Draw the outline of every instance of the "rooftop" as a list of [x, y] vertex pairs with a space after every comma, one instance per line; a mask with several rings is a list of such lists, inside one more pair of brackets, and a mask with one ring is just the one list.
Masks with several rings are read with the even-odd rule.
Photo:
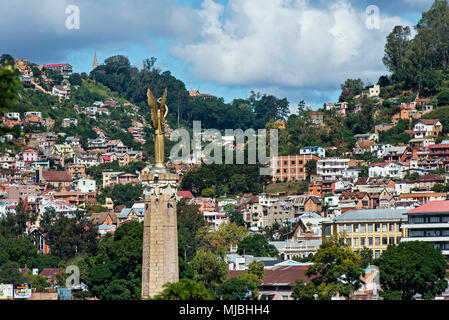
[[442, 200], [438, 201], [431, 201], [423, 205], [409, 211], [407, 213], [436, 213], [449, 213], [449, 200]]
[[406, 219], [406, 214], [408, 210], [406, 209], [365, 209], [363, 210], [350, 210], [340, 216], [333, 219], [333, 221], [338, 222], [346, 221], [351, 220], [351, 221], [356, 220], [364, 221], [371, 220], [393, 220]]

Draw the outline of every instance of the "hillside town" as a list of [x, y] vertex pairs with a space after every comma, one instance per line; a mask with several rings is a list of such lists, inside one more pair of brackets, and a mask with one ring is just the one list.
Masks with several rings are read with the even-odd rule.
[[[205, 221], [216, 229], [229, 222], [228, 205], [243, 218], [244, 226], [253, 234], [264, 234], [268, 227], [274, 230], [273, 240], [268, 242], [277, 249], [277, 257], [255, 257], [251, 255], [238, 255], [236, 246], [227, 253], [227, 263], [231, 277], [241, 274], [253, 260], [263, 262], [266, 273], [260, 293], [271, 299], [291, 299], [292, 288], [297, 278], [307, 279], [305, 272], [310, 262], [297, 262], [312, 257], [327, 237], [346, 233], [345, 241], [354, 251], [366, 248], [372, 249], [373, 259], [378, 258], [388, 246], [411, 240], [431, 241], [445, 256], [449, 255], [449, 243], [446, 239], [445, 224], [449, 218], [448, 182], [449, 136], [444, 141], [443, 126], [439, 119], [420, 119], [433, 110], [433, 106], [417, 100], [399, 105], [400, 113], [392, 115], [391, 122], [375, 125], [375, 131], [354, 135], [355, 147], [341, 157], [327, 156], [337, 148], [321, 146], [300, 147], [298, 154], [272, 156], [270, 163], [272, 185], [307, 181], [307, 186], [303, 192], [291, 190], [276, 192], [246, 193], [228, 197], [194, 196], [191, 190], [179, 190], [176, 199], [197, 206]], [[136, 150], [117, 139], [112, 139], [101, 129], [93, 128], [98, 137], [88, 139], [84, 148], [80, 142], [82, 136], [72, 136], [52, 130], [56, 119], [42, 117], [42, 111], [4, 112], [1, 125], [10, 128], [18, 127], [23, 131], [36, 126], [44, 126], [45, 132], [33, 133], [31, 129], [15, 142], [21, 145], [19, 152], [3, 152], [0, 157], [1, 183], [0, 217], [15, 214], [20, 201], [24, 203], [25, 209], [38, 218], [26, 226], [26, 234], [35, 235], [38, 253], [50, 255], [51, 249], [39, 223], [45, 211], [50, 209], [65, 215], [72, 215], [79, 211], [89, 212], [88, 219], [95, 227], [99, 237], [114, 233], [120, 226], [134, 220], [142, 222], [144, 218], [144, 202], [142, 196], [129, 206], [117, 203], [110, 197], [104, 197], [104, 190], [119, 185], [137, 185], [141, 183], [141, 176], [152, 168], [148, 161], [140, 171], [131, 172], [119, 169], [126, 168], [133, 162], [144, 163], [142, 151]], [[413, 121], [409, 143], [389, 144], [378, 143], [380, 132], [392, 129], [401, 120]], [[63, 99], [70, 99], [70, 85], [67, 80], [72, 73], [70, 64], [38, 66], [39, 71], [51, 70], [63, 76], [66, 81], [66, 87], [54, 85], [52, 91], [47, 94]], [[102, 114], [107, 116], [120, 104], [114, 99], [77, 107], [77, 112], [93, 119]], [[203, 164], [192, 156], [188, 163], [168, 162], [168, 166], [180, 175], [179, 186], [184, 175]], [[24, 60], [15, 59], [22, 83], [33, 83], [37, 80]], [[379, 298], [379, 288], [373, 281], [355, 294], [360, 297]], [[323, 110], [335, 110], [344, 118], [347, 113], [347, 103], [325, 103]], [[126, 128], [136, 142], [144, 145], [143, 126]], [[118, 170], [104, 170], [97, 178], [92, 175], [92, 168], [113, 163], [118, 164]], [[379, 100], [380, 86], [367, 87], [362, 94]], [[57, 269], [34, 270], [51, 282], [58, 273]], [[324, 126], [322, 112], [313, 112], [313, 126]], [[78, 126], [77, 118], [63, 118], [62, 127]], [[0, 137], [3, 143], [13, 142], [13, 135], [7, 134]], [[225, 148], [235, 149], [232, 137], [224, 143]], [[428, 229], [419, 222], [442, 223]], [[367, 153], [377, 162], [362, 160]], [[192, 97], [202, 96], [196, 91], [191, 91]], [[285, 281], [285, 288], [274, 285]], [[371, 268], [366, 275], [373, 279]], [[285, 128], [280, 121], [279, 130]], [[47, 84], [52, 82], [43, 76]], [[362, 112], [356, 108], [353, 113]]]
[[226, 101], [214, 86], [202, 87], [192, 80], [187, 85], [169, 70], [162, 70], [170, 59], [145, 58], [137, 63], [118, 53], [100, 62], [94, 49], [89, 58], [89, 70], [81, 71], [76, 55], [47, 55], [32, 62], [31, 55], [15, 56], [0, 51], [0, 300], [410, 300], [449, 300], [449, 62], [448, 39], [449, 2], [436, 0], [417, 23], [413, 35], [409, 26], [395, 26], [386, 37], [382, 61], [386, 73], [370, 80], [343, 77], [336, 97], [313, 92], [327, 102], [309, 106], [304, 90], [296, 101], [251, 89], [249, 97]]

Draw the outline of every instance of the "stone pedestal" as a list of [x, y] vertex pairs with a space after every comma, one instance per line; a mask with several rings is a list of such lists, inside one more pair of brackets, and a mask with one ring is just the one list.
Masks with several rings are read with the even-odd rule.
[[164, 169], [150, 171], [152, 172], [142, 175], [142, 182], [144, 190], [145, 206], [143, 240], [142, 283], [142, 298], [152, 297], [163, 290], [163, 285], [168, 282], [175, 282], [179, 281], [178, 252], [177, 225], [176, 196], [178, 176], [169, 172]]

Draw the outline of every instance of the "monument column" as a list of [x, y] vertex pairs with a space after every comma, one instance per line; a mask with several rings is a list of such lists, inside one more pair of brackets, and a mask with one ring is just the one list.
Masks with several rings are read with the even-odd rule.
[[142, 281], [142, 298], [152, 297], [162, 291], [165, 283], [170, 282], [175, 282], [179, 281], [178, 256], [177, 221], [176, 200], [177, 184], [178, 178], [176, 174], [169, 173], [166, 169], [156, 169], [147, 174], [142, 175], [142, 182], [144, 190], [145, 204], [143, 242]]

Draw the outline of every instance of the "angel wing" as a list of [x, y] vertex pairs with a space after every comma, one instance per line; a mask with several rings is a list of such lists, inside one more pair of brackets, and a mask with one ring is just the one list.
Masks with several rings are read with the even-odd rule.
[[162, 128], [166, 127], [166, 121], [165, 119], [167, 115], [168, 111], [168, 107], [166, 106], [167, 88], [165, 88], [160, 104], [161, 105], [160, 109], [161, 123], [161, 128]]
[[151, 113], [152, 122], [152, 126], [155, 130], [157, 127], [158, 119], [158, 111], [157, 102], [152, 93], [150, 89], [147, 90], [148, 103], [150, 107]]

